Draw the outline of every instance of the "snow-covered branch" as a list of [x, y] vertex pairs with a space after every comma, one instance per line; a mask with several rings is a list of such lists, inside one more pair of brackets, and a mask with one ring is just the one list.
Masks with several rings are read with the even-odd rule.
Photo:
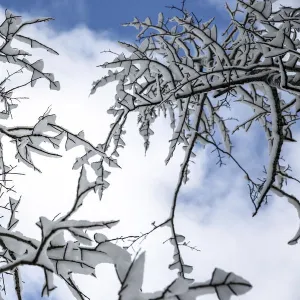
[[[74, 162], [73, 169], [80, 170], [74, 203], [61, 218], [50, 220], [42, 216], [37, 224], [42, 233], [39, 241], [14, 230], [17, 223], [16, 213], [20, 201], [10, 197], [8, 203], [1, 207], [10, 213], [8, 224], [0, 227], [0, 245], [3, 249], [0, 273], [9, 272], [14, 273], [16, 293], [21, 300], [21, 281], [19, 269], [24, 265], [33, 265], [43, 268], [45, 280], [41, 296], [48, 295], [56, 288], [53, 281], [55, 275], [62, 278], [76, 299], [87, 299], [86, 294], [79, 289], [73, 277], [75, 273], [95, 276], [95, 267], [101, 263], [110, 263], [114, 265], [121, 287], [118, 294], [121, 300], [142, 299], [194, 299], [205, 294], [216, 293], [219, 300], [228, 300], [231, 296], [244, 294], [251, 289], [251, 283], [236, 275], [216, 268], [209, 281], [195, 284], [193, 279], [186, 276], [194, 271], [192, 266], [185, 264], [180, 246], [187, 246], [186, 237], [178, 233], [175, 226], [176, 212], [182, 186], [188, 181], [189, 165], [196, 156], [195, 146], [199, 145], [212, 147], [218, 155], [218, 164], [223, 165], [224, 156], [231, 158], [244, 174], [249, 186], [250, 196], [257, 214], [271, 192], [284, 197], [299, 211], [299, 200], [282, 189], [283, 183], [289, 180], [300, 181], [290, 174], [291, 168], [282, 163], [281, 154], [284, 143], [295, 142], [291, 129], [298, 119], [297, 113], [300, 109], [300, 74], [299, 61], [300, 57], [298, 33], [300, 29], [300, 10], [282, 6], [280, 11], [272, 11], [272, 1], [238, 0], [234, 9], [226, 5], [231, 21], [221, 37], [213, 18], [204, 23], [187, 10], [183, 0], [181, 8], [171, 7], [182, 15], [167, 19], [161, 12], [156, 23], [149, 18], [143, 20], [135, 19], [123, 26], [132, 26], [139, 30], [138, 36], [139, 44], [119, 43], [130, 55], [117, 54], [114, 60], [100, 65], [108, 70], [108, 74], [93, 83], [91, 93], [111, 82], [117, 81], [115, 103], [106, 111], [116, 117], [104, 142], [95, 146], [86, 139], [82, 130], [76, 135], [56, 122], [56, 116], [48, 111], [32, 126], [20, 126], [10, 127], [0, 124], [0, 151], [1, 191], [13, 192], [13, 186], [7, 186], [8, 174], [12, 175], [13, 166], [6, 166], [2, 148], [7, 137], [16, 145], [16, 158], [30, 168], [41, 171], [33, 162], [31, 156], [32, 152], [51, 158], [62, 156], [44, 149], [41, 143], [47, 143], [57, 150], [64, 141], [65, 151], [77, 146], [83, 146], [83, 154]], [[102, 199], [104, 190], [108, 188], [109, 167], [120, 168], [117, 160], [120, 148], [126, 147], [124, 140], [127, 117], [134, 112], [138, 113], [139, 132], [143, 139], [145, 152], [149, 149], [151, 137], [154, 133], [152, 126], [161, 113], [169, 118], [173, 132], [165, 162], [169, 162], [178, 146], [182, 144], [184, 153], [171, 203], [169, 216], [158, 225], [153, 222], [153, 227], [144, 234], [123, 236], [111, 239], [102, 234], [99, 230], [117, 225], [118, 221], [103, 221], [95, 222], [71, 219], [84, 203], [84, 199], [92, 190]], [[23, 28], [30, 25], [51, 20], [51, 17], [22, 22], [21, 18], [6, 10], [5, 19], [0, 26], [0, 61], [16, 64], [21, 68], [17, 72], [30, 71], [32, 77], [21, 86], [29, 84], [33, 86], [40, 77], [48, 81], [51, 89], [59, 90], [59, 85], [52, 74], [43, 72], [44, 64], [42, 60], [29, 62], [30, 53], [10, 46], [13, 39], [57, 54], [55, 50], [33, 39], [20, 34]], [[178, 269], [178, 277], [161, 291], [144, 294], [142, 290], [144, 265], [146, 257], [144, 252], [131, 257], [130, 251], [133, 245], [164, 226], [169, 226], [170, 236], [167, 241], [174, 247], [174, 255], [168, 269]], [[247, 132], [257, 120], [265, 132], [269, 150], [269, 156], [264, 177], [259, 183], [253, 180], [248, 172], [235, 157], [231, 134], [243, 128]], [[232, 129], [228, 126], [222, 110], [233, 105], [233, 100], [248, 107], [252, 115]], [[0, 114], [3, 121], [11, 116], [11, 110], [17, 107], [12, 96], [13, 91], [22, 86], [5, 89], [6, 83], [15, 73], [7, 75], [0, 83], [0, 98], [5, 108]], [[287, 104], [282, 97], [280, 90], [294, 95], [294, 99]], [[94, 171], [94, 179], [87, 178], [88, 167]], [[295, 244], [300, 236], [299, 231], [289, 243]], [[115, 243], [129, 240], [129, 245], [122, 247]], [[71, 234], [74, 240], [66, 240], [64, 232]], [[89, 231], [97, 231], [92, 239]], [[234, 114], [230, 119], [238, 119]]]

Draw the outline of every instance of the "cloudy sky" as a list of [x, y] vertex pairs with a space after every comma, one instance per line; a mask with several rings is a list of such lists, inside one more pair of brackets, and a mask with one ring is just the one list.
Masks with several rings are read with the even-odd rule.
[[[273, 197], [256, 217], [252, 218], [253, 209], [248, 194], [248, 187], [239, 170], [229, 161], [221, 168], [215, 165], [217, 158], [210, 148], [197, 150], [197, 156], [191, 170], [190, 179], [181, 192], [176, 218], [176, 230], [202, 251], [183, 250], [184, 260], [194, 266], [193, 277], [198, 281], [208, 280], [215, 267], [234, 272], [250, 281], [254, 287], [248, 294], [234, 299], [252, 300], [256, 299], [293, 300], [299, 298], [300, 262], [300, 245], [290, 246], [286, 243], [293, 237], [299, 225], [296, 212], [284, 198]], [[112, 84], [98, 90], [95, 95], [88, 97], [92, 82], [104, 75], [106, 71], [95, 67], [111, 58], [108, 53], [99, 53], [109, 49], [115, 52], [122, 52], [117, 40], [134, 41], [135, 33], [133, 29], [119, 26], [124, 22], [131, 21], [134, 16], [155, 18], [160, 11], [171, 14], [166, 5], [180, 5], [179, 0], [142, 1], [136, 0], [116, 1], [78, 0], [1, 0], [0, 16], [4, 16], [4, 8], [28, 18], [46, 16], [54, 17], [56, 21], [32, 27], [27, 34], [50, 46], [60, 53], [58, 57], [39, 50], [32, 51], [36, 58], [44, 58], [45, 70], [53, 72], [61, 84], [61, 91], [50, 91], [46, 82], [40, 80], [34, 88], [26, 87], [17, 94], [30, 98], [22, 101], [7, 124], [12, 125], [33, 125], [50, 104], [57, 117], [57, 123], [76, 133], [84, 129], [87, 139], [96, 144], [104, 141], [113, 120], [105, 111], [114, 103], [115, 86]], [[172, 134], [168, 121], [160, 118], [153, 127], [155, 134], [151, 139], [151, 145], [146, 157], [144, 155], [143, 140], [136, 125], [136, 114], [129, 118], [126, 126], [125, 149], [120, 151], [119, 164], [123, 169], [114, 170], [109, 178], [110, 186], [100, 203], [95, 195], [88, 197], [81, 211], [75, 217], [95, 220], [121, 219], [120, 225], [109, 233], [110, 237], [128, 234], [136, 234], [149, 230], [153, 221], [159, 223], [167, 217], [183, 154], [180, 146], [167, 167], [164, 163], [168, 150], [168, 141]], [[70, 170], [76, 157], [83, 154], [82, 149], [78, 148], [65, 153], [61, 160], [33, 156], [35, 163], [43, 170], [41, 174], [20, 166], [26, 176], [15, 178], [16, 189], [22, 197], [18, 216], [20, 220], [17, 229], [29, 236], [38, 238], [40, 233], [35, 225], [40, 215], [52, 219], [56, 214], [66, 212], [71, 206], [75, 195], [78, 172]], [[177, 275], [167, 268], [172, 259], [172, 247], [163, 243], [168, 237], [168, 231], [161, 229], [148, 238], [142, 245], [147, 251], [143, 291], [150, 291], [162, 288]], [[266, 142], [258, 126], [247, 134], [241, 131], [236, 134], [234, 154], [254, 174], [260, 174], [262, 164], [266, 162]], [[77, 276], [77, 282], [91, 299], [116, 299], [118, 284], [113, 270], [110, 266], [102, 265], [96, 268], [98, 279]], [[219, 27], [225, 27], [227, 18], [224, 12], [222, 0], [187, 0], [188, 8], [204, 20], [215, 16]], [[25, 299], [39, 299], [43, 281], [42, 273], [36, 268], [23, 268], [24, 291]], [[300, 177], [299, 144], [292, 144], [284, 148], [285, 157], [293, 167], [294, 175]], [[58, 288], [50, 299], [71, 299], [71, 293], [58, 279]], [[244, 120], [248, 114], [244, 107], [234, 106], [228, 114]], [[13, 159], [13, 148], [9, 143], [3, 146], [5, 153]], [[299, 188], [291, 183], [288, 188], [291, 193], [299, 197]], [[300, 130], [294, 132], [295, 139], [300, 140]], [[296, 4], [295, 0], [283, 4]], [[214, 295], [205, 299], [217, 299]], [[15, 299], [13, 294], [6, 299]]]

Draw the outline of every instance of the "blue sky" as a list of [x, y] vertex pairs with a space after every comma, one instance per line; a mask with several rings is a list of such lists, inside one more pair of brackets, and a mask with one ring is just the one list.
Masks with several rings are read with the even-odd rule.
[[[151, 1], [131, 0], [121, 1], [123, 0], [87, 0], [30, 0], [26, 1], [20, 0], [4, 0], [0, 2], [3, 7], [13, 10], [23, 11], [38, 16], [48, 16], [56, 19], [52, 26], [59, 30], [67, 30], [78, 26], [79, 24], [87, 26], [89, 29], [99, 31], [109, 31], [110, 34], [118, 38], [132, 39], [135, 34], [135, 29], [131, 28], [125, 28], [120, 24], [131, 21], [135, 17], [143, 19], [149, 17], [155, 20], [159, 12], [163, 12], [168, 16], [172, 16], [173, 12], [165, 6], [174, 5], [181, 7], [181, 1], [177, 0], [155, 0]], [[214, 3], [196, 0], [187, 0], [186, 3], [189, 10], [194, 12], [199, 18], [208, 19], [215, 16], [218, 23], [222, 23], [227, 16], [227, 13], [224, 14], [223, 7]]]
[[[281, 299], [294, 300], [293, 295], [297, 294], [300, 263], [298, 246], [290, 247], [285, 244], [298, 228], [298, 221], [295, 211], [283, 200], [273, 202], [255, 218], [251, 217], [253, 210], [248, 194], [247, 184], [236, 167], [230, 163], [220, 169], [215, 164], [217, 156], [206, 149], [197, 149], [196, 163], [191, 166], [190, 180], [181, 193], [177, 224], [180, 232], [184, 232], [191, 243], [201, 249], [202, 253], [186, 252], [185, 257], [189, 264], [194, 265], [197, 278], [207, 280], [213, 268], [217, 266], [241, 275], [253, 283], [256, 288], [253, 293], [239, 298], [244, 300], [263, 299]], [[45, 62], [45, 68], [54, 74], [61, 83], [61, 92], [49, 91], [47, 84], [41, 81], [33, 88], [27, 87], [21, 90], [21, 94], [30, 97], [29, 102], [23, 101], [14, 114], [16, 125], [32, 125], [51, 103], [53, 113], [58, 114], [58, 121], [71, 131], [78, 132], [83, 129], [95, 144], [103, 141], [112, 120], [105, 112], [114, 101], [115, 88], [111, 86], [101, 89], [93, 96], [87, 99], [92, 81], [104, 75], [106, 71], [94, 67], [109, 59], [107, 54], [99, 55], [100, 50], [109, 49], [119, 53], [122, 49], [116, 44], [117, 40], [134, 40], [137, 32], [134, 28], [122, 27], [121, 23], [131, 21], [134, 16], [143, 19], [148, 16], [155, 21], [160, 10], [170, 16], [176, 13], [164, 7], [168, 5], [181, 5], [179, 0], [155, 0], [151, 1], [137, 0], [25, 0], [1, 0], [1, 7], [32, 17], [54, 17], [54, 21], [45, 26], [37, 26], [29, 34], [61, 53], [58, 57], [36, 50], [34, 57], [41, 55]], [[164, 163], [171, 134], [169, 123], [160, 119], [154, 126], [154, 135], [146, 158], [144, 157], [143, 140], [138, 131], [135, 117], [128, 119], [126, 139], [127, 146], [120, 153], [121, 172], [113, 170], [110, 181], [111, 185], [100, 204], [91, 198], [92, 209], [83, 207], [83, 214], [95, 219], [122, 216], [122, 228], [130, 234], [147, 231], [154, 218], [158, 223], [164, 217], [176, 183], [179, 166], [182, 161], [182, 152], [179, 146], [167, 168]], [[16, 180], [16, 185], [22, 193], [22, 202], [20, 208], [20, 230], [31, 237], [39, 234], [34, 224], [41, 214], [51, 218], [58, 213], [68, 209], [73, 199], [73, 194], [78, 174], [70, 169], [76, 157], [82, 154], [79, 150], [71, 150], [60, 160], [46, 160], [36, 156], [35, 161], [43, 170], [42, 176], [25, 169], [26, 177]], [[151, 238], [144, 243], [149, 252], [145, 283], [147, 288], [155, 289], [170, 281], [171, 275], [166, 269], [173, 250], [162, 244], [166, 237], [160, 233], [156, 236], [156, 242]], [[245, 136], [242, 130], [236, 134], [236, 156], [252, 172], [260, 172], [266, 143], [262, 130], [257, 126]], [[224, 28], [227, 15], [220, 0], [186, 0], [187, 8], [205, 20], [215, 16], [218, 25]], [[104, 290], [103, 299], [109, 299], [115, 283], [111, 277], [98, 271], [99, 282], [80, 280], [93, 297]], [[39, 272], [32, 269], [24, 275], [24, 288], [25, 300], [40, 299], [39, 295], [43, 281]], [[55, 293], [53, 299], [71, 299], [62, 283]], [[297, 158], [298, 148], [291, 144], [287, 153], [289, 159]], [[245, 116], [245, 108], [235, 111], [241, 113], [241, 121]], [[300, 175], [300, 164], [295, 163], [296, 174]], [[142, 213], [131, 215], [132, 207]], [[292, 185], [292, 191], [297, 194], [297, 187]], [[37, 188], [31, 189], [33, 179]]]

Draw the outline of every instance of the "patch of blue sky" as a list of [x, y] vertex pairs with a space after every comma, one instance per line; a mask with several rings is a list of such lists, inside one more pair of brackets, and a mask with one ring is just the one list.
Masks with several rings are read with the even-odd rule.
[[[163, 12], [167, 18], [171, 16], [181, 14], [177, 11], [165, 7], [174, 5], [180, 7], [181, 5], [181, 0], [161, 0], [151, 1], [129, 0], [124, 1], [120, 0], [115, 1], [81, 0], [29, 0], [25, 1], [9, 0], [1, 0], [1, 6], [13, 11], [24, 12], [37, 16], [47, 16], [52, 17], [56, 20], [50, 25], [57, 30], [69, 30], [79, 25], [83, 25], [94, 31], [109, 31], [112, 37], [118, 39], [120, 38], [134, 41], [136, 33], [134, 28], [125, 28], [120, 24], [132, 21], [135, 16], [141, 19], [149, 17], [155, 22], [159, 12]], [[216, 5], [210, 1], [186, 0], [186, 6], [188, 10], [194, 12], [196, 16], [204, 21], [214, 17], [218, 23], [228, 24], [228, 15], [224, 9], [216, 9]]]

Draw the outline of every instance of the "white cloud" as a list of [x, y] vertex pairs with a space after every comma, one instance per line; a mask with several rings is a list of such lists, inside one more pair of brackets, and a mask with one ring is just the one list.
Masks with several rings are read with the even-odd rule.
[[295, 7], [293, 8], [299, 7], [299, 1], [297, 0], [280, 0], [276, 1], [273, 5], [274, 5], [274, 9], [280, 9], [280, 5], [284, 6], [288, 6]]
[[[191, 243], [201, 249], [201, 253], [184, 249], [184, 260], [195, 267], [194, 276], [196, 280], [207, 280], [215, 266], [229, 271], [233, 271], [250, 281], [254, 286], [253, 290], [239, 299], [281, 299], [294, 300], [297, 291], [300, 262], [300, 257], [297, 253], [299, 246], [288, 246], [287, 242], [297, 230], [298, 222], [296, 214], [283, 198], [277, 199], [254, 218], [251, 217], [252, 210], [246, 184], [237, 168], [230, 164], [220, 170], [215, 164], [216, 156], [207, 149], [198, 151], [196, 161], [192, 168], [191, 179], [182, 191], [176, 219], [176, 226], [179, 233], [183, 233]], [[58, 114], [57, 122], [75, 133], [84, 129], [87, 138], [95, 144], [104, 140], [113, 119], [105, 113], [114, 100], [114, 85], [100, 89], [94, 96], [88, 98], [91, 83], [106, 72], [94, 66], [108, 60], [108, 54], [99, 54], [105, 48], [117, 52], [122, 51], [114, 41], [109, 40], [107, 34], [94, 33], [85, 28], [78, 28], [70, 31], [56, 32], [45, 25], [27, 32], [32, 36], [52, 47], [60, 53], [58, 57], [36, 50], [37, 56], [41, 55], [45, 62], [45, 69], [53, 72], [61, 84], [61, 92], [50, 91], [45, 82], [39, 81], [34, 88], [23, 88], [19, 94], [29, 96], [14, 112], [14, 118], [9, 124], [32, 125], [51, 103], [52, 112]], [[162, 119], [155, 124], [149, 151], [145, 159], [142, 139], [136, 127], [136, 116], [128, 119], [125, 149], [121, 151], [119, 160], [122, 170], [114, 170], [109, 179], [111, 185], [105, 193], [101, 204], [94, 195], [87, 198], [81, 211], [75, 216], [96, 220], [120, 218], [122, 223], [109, 233], [111, 237], [126, 233], [135, 234], [148, 230], [152, 221], [160, 222], [167, 216], [183, 152], [177, 151], [168, 166], [164, 165], [171, 133], [169, 124]], [[16, 189], [22, 193], [22, 199], [19, 210], [19, 230], [32, 237], [38, 236], [39, 232], [34, 224], [41, 215], [52, 218], [58, 213], [68, 211], [74, 198], [78, 172], [71, 170], [75, 157], [82, 154], [81, 149], [76, 149], [64, 154], [64, 158], [56, 160], [34, 157], [35, 162], [42, 168], [44, 174], [39, 174], [25, 168], [19, 167], [26, 172], [26, 177], [15, 177]], [[166, 269], [172, 258], [172, 247], [162, 242], [168, 238], [168, 231], [164, 229], [154, 233], [142, 245], [148, 250], [144, 288], [146, 292], [158, 288], [162, 288], [176, 275]], [[98, 281], [92, 278], [80, 277], [79, 284], [91, 299], [115, 299], [118, 284], [111, 268], [101, 265], [97, 270]], [[257, 132], [246, 137], [242, 137], [242, 142], [236, 147], [244, 151], [237, 154], [250, 168], [255, 168], [252, 148], [262, 141], [255, 140]], [[25, 268], [25, 291], [42, 287], [42, 274], [35, 268]], [[61, 285], [55, 293], [56, 297], [69, 299], [71, 294]], [[297, 162], [297, 146], [287, 148], [287, 156]], [[4, 151], [8, 156], [14, 148], [5, 145]], [[295, 173], [300, 175], [300, 163], [295, 168]], [[297, 196], [297, 187], [291, 185], [292, 190]], [[213, 295], [205, 299], [217, 299]]]

